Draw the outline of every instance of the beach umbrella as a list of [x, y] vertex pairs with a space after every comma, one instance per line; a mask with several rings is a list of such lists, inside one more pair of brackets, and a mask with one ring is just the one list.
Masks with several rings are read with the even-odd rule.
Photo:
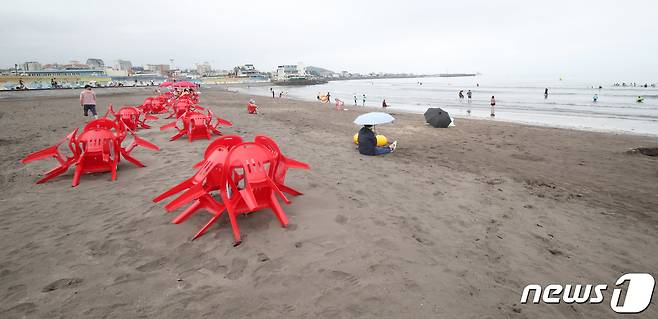
[[357, 117], [354, 121], [355, 124], [362, 125], [376, 125], [390, 123], [396, 119], [389, 114], [382, 112], [371, 112], [369, 113], [363, 114]]
[[181, 82], [176, 82], [171, 86], [176, 87], [195, 87], [199, 86], [195, 83], [187, 81], [179, 81]]
[[163, 87], [168, 87], [173, 85], [174, 83], [175, 82], [166, 81], [162, 83], [158, 86]]
[[436, 128], [446, 128], [451, 124], [452, 120], [448, 113], [440, 108], [428, 108], [424, 115], [427, 123]]

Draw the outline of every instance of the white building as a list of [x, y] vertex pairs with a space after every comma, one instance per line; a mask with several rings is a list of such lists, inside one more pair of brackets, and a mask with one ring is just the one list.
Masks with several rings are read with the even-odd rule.
[[196, 69], [197, 67], [197, 73], [200, 75], [209, 75], [212, 73], [212, 69], [211, 65], [207, 62], [203, 62], [205, 63], [197, 64]]
[[132, 68], [132, 64], [130, 61], [124, 60], [117, 60], [117, 62], [115, 68], [119, 70], [126, 71], [130, 71]]
[[276, 73], [276, 79], [281, 81], [297, 77], [305, 77], [306, 74], [304, 66], [301, 64], [297, 65], [278, 65]]
[[104, 63], [102, 59], [94, 58], [89, 58], [88, 60], [87, 58], [86, 64], [92, 68], [93, 69], [102, 69], [105, 67]]
[[38, 71], [42, 69], [41, 65], [39, 62], [31, 61], [29, 62], [24, 62], [21, 67], [23, 71]]

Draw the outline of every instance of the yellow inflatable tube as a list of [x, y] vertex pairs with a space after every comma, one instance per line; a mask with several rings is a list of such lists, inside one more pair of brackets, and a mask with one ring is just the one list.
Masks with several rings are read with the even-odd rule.
[[[387, 138], [383, 135], [376, 135], [377, 142], [377, 146], [384, 146], [388, 144]], [[358, 145], [358, 133], [353, 136], [353, 142]]]

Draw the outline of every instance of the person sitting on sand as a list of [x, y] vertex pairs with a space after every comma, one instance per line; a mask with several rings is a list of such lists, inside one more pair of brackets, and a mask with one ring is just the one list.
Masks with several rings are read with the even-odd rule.
[[251, 99], [247, 105], [247, 110], [249, 114], [257, 114], [258, 106], [255, 104], [255, 100]]
[[397, 140], [387, 146], [377, 146], [377, 141], [373, 125], [365, 125], [360, 130], [358, 134], [358, 149], [360, 154], [371, 156], [386, 154], [392, 152], [396, 149], [397, 145]]
[[93, 115], [96, 120], [98, 118], [96, 108], [96, 97], [95, 93], [92, 89], [91, 85], [85, 85], [85, 89], [80, 93], [80, 104], [83, 108], [84, 116], [88, 116], [88, 112], [91, 111]]

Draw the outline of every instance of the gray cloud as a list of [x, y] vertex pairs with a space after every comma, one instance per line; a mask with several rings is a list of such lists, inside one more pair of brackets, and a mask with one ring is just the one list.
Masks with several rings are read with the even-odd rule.
[[658, 10], [656, 1], [447, 1], [341, 1], [313, 1], [65, 1], [19, 1], [0, 13], [0, 66], [8, 66], [32, 59], [47, 63], [99, 57], [110, 63], [117, 59], [130, 59], [134, 64], [165, 63], [174, 57], [176, 66], [190, 67], [198, 62], [209, 61], [215, 68], [230, 68], [236, 64], [254, 63], [262, 70], [272, 70], [277, 64], [302, 62], [336, 70], [428, 73], [470, 71], [504, 75], [527, 74], [566, 74], [574, 77], [616, 79], [640, 78], [650, 80], [658, 74], [658, 39], [655, 35], [658, 22], [653, 16]]

